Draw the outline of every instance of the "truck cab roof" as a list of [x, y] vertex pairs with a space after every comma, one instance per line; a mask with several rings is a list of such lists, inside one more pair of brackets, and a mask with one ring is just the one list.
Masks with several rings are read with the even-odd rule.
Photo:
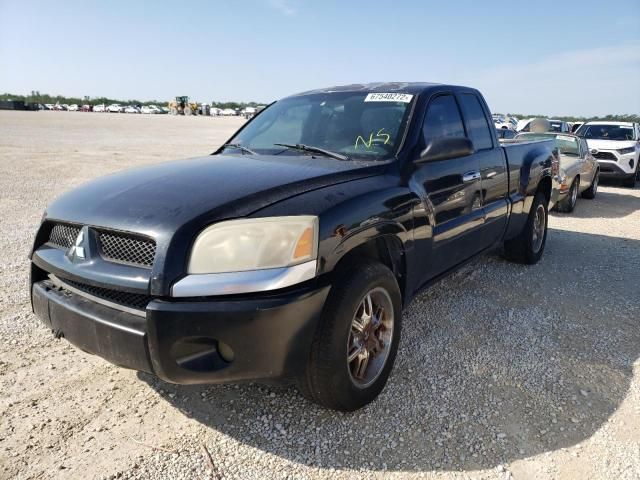
[[382, 93], [390, 92], [394, 93], [419, 94], [436, 87], [439, 89], [446, 87], [453, 89], [458, 88], [467, 88], [465, 87], [456, 87], [437, 83], [421, 82], [374, 82], [376, 83], [356, 84], [329, 87], [311, 90], [299, 93], [291, 96], [296, 96], [325, 93], [340, 92], [359, 92]]

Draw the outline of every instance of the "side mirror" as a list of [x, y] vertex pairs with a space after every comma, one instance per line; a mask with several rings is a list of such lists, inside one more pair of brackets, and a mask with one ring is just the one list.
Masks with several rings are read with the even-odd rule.
[[472, 141], [465, 137], [441, 137], [431, 140], [424, 150], [420, 153], [420, 158], [416, 160], [416, 163], [422, 163], [461, 157], [472, 155], [475, 151]]

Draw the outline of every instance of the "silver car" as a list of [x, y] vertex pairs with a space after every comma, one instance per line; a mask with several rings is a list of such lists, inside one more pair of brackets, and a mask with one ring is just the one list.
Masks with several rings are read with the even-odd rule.
[[554, 181], [551, 202], [560, 211], [569, 213], [574, 210], [579, 193], [583, 198], [590, 199], [596, 198], [599, 176], [599, 168], [597, 160], [592, 155], [584, 138], [568, 133], [544, 132], [546, 133], [522, 133], [517, 135], [515, 141], [547, 140], [551, 138], [555, 139], [556, 153], [559, 158], [559, 172]]

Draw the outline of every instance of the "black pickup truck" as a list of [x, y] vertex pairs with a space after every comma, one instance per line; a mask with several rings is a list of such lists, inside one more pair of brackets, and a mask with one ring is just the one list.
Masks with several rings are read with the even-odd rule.
[[480, 93], [472, 88], [426, 83], [382, 83], [321, 89], [284, 98], [260, 112], [212, 155], [135, 169], [98, 179], [61, 196], [48, 207], [35, 238], [31, 259], [31, 298], [34, 312], [54, 334], [117, 365], [151, 373], [166, 381], [185, 384], [249, 381], [294, 382], [305, 396], [331, 409], [354, 410], [373, 400], [382, 391], [392, 368], [400, 339], [402, 311], [416, 294], [467, 261], [496, 246], [504, 246], [506, 257], [529, 265], [538, 261], [544, 250], [554, 165], [551, 141], [499, 146], [489, 109]]

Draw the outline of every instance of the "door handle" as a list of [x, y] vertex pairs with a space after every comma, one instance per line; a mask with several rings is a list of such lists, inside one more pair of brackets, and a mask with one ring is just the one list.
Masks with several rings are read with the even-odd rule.
[[479, 171], [471, 171], [464, 174], [463, 173], [462, 179], [464, 183], [466, 183], [474, 181], [478, 179], [480, 179], [481, 175]]

